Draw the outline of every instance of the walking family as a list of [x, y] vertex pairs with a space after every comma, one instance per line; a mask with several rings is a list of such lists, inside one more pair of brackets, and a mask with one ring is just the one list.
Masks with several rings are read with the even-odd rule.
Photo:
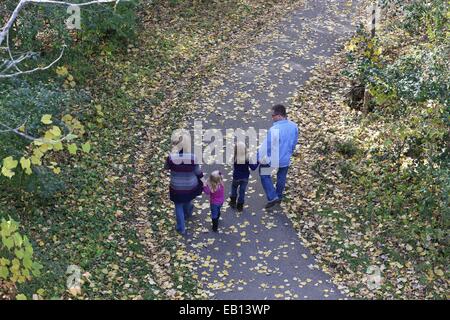
[[[246, 191], [250, 176], [250, 170], [254, 171], [258, 169], [261, 182], [267, 198], [266, 209], [270, 209], [282, 201], [291, 158], [296, 146], [298, 138], [298, 126], [287, 118], [286, 108], [282, 105], [275, 105], [271, 110], [273, 123], [264, 141], [257, 150], [256, 163], [251, 163], [245, 143], [239, 142], [234, 146], [233, 167], [233, 176], [229, 198], [230, 207], [239, 211], [243, 210], [245, 202]], [[174, 149], [167, 158], [165, 168], [170, 171], [170, 200], [175, 203], [176, 230], [181, 234], [186, 235], [185, 221], [192, 217], [194, 208], [193, 200], [204, 193], [209, 196], [212, 224], [212, 230], [217, 233], [223, 204], [225, 200], [225, 189], [223, 173], [217, 170], [210, 173], [206, 180], [194, 154]], [[177, 141], [173, 141], [173, 147], [180, 145], [184, 137], [180, 137]], [[276, 184], [273, 183], [272, 174], [276, 170]], [[272, 161], [276, 155], [276, 161]], [[276, 150], [272, 147], [276, 145]]]

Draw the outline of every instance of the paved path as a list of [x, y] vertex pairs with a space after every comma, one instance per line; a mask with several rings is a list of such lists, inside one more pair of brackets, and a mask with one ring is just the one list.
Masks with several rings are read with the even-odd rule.
[[[193, 220], [187, 223], [190, 234], [187, 238], [188, 250], [201, 257], [196, 265], [197, 274], [206, 289], [214, 293], [216, 299], [337, 299], [345, 298], [331, 281], [328, 276], [319, 269], [310, 253], [301, 243], [289, 220], [280, 208], [267, 212], [263, 208], [266, 202], [258, 175], [253, 172], [247, 193], [247, 202], [243, 213], [238, 213], [226, 205], [223, 209], [219, 234], [211, 232], [208, 201], [205, 195], [195, 203], [197, 208]], [[333, 54], [341, 45], [339, 39], [350, 35], [353, 31], [352, 18], [356, 9], [357, 1], [339, 1], [311, 0], [281, 20], [275, 29], [261, 36], [252, 48], [242, 53], [242, 57], [218, 79], [212, 79], [205, 87], [197, 102], [202, 105], [202, 110], [194, 118], [203, 121], [203, 129], [218, 128], [224, 132], [226, 128], [241, 128], [246, 130], [251, 126], [257, 129], [270, 127], [270, 107], [277, 103], [289, 104], [290, 99], [310, 75], [310, 71], [317, 63]], [[230, 190], [232, 167], [217, 165], [202, 165], [203, 172], [209, 173], [216, 168], [227, 174], [226, 193]]]

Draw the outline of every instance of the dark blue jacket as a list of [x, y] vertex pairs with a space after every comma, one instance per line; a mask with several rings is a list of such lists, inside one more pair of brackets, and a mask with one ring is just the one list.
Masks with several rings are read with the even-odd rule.
[[250, 170], [249, 169], [253, 170], [253, 171], [257, 169], [258, 165], [259, 164], [249, 164], [249, 162], [244, 163], [246, 164], [238, 164], [236, 163], [234, 164], [233, 177], [234, 180], [247, 179], [249, 179], [250, 174]]

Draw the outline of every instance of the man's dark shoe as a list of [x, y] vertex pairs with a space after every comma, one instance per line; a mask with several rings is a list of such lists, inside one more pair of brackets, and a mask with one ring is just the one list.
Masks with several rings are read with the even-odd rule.
[[244, 203], [238, 203], [237, 206], [237, 211], [242, 212], [243, 211]]
[[279, 199], [275, 199], [275, 200], [270, 201], [266, 204], [265, 209], [269, 209], [273, 207], [277, 204], [281, 202], [280, 201]]
[[235, 209], [236, 207], [236, 197], [230, 197], [229, 204], [231, 208]]

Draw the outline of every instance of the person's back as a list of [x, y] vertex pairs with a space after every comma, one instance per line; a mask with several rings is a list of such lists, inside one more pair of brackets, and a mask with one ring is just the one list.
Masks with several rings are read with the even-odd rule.
[[[297, 143], [298, 137], [298, 126], [293, 122], [287, 119], [286, 119], [275, 122], [274, 124], [270, 129], [272, 138], [278, 135], [279, 163], [278, 167], [285, 167], [289, 166], [291, 157], [295, 149]], [[274, 130], [277, 130], [277, 133], [274, 133]]]
[[196, 164], [194, 155], [189, 153], [171, 153], [167, 159], [166, 164], [166, 169], [169, 169], [171, 173], [170, 180], [170, 197], [173, 202], [184, 202], [192, 200], [195, 196], [199, 195], [199, 180], [203, 175], [198, 164]]
[[256, 164], [250, 164], [248, 160], [246, 162], [242, 164], [238, 163], [234, 163], [233, 168], [233, 179], [237, 180], [244, 179], [249, 179], [250, 173], [250, 169], [255, 171], [258, 165]]
[[[261, 164], [260, 171], [261, 182], [267, 197], [268, 202], [265, 207], [267, 210], [282, 201], [283, 193], [285, 187], [287, 174], [290, 163], [290, 159], [295, 149], [298, 139], [298, 126], [293, 122], [287, 119], [287, 115], [286, 108], [282, 105], [276, 105], [272, 107], [272, 116], [273, 124], [269, 131], [265, 140], [258, 149], [258, 160]], [[271, 176], [273, 169], [277, 169], [277, 176], [276, 189], [274, 186]]]
[[250, 173], [250, 169], [255, 171], [259, 164], [250, 164], [249, 156], [247, 150], [246, 144], [242, 142], [238, 142], [235, 147], [234, 154], [233, 177], [230, 194], [230, 199], [229, 204], [231, 208], [235, 208], [239, 211], [243, 210], [245, 198], [245, 194], [249, 179]]
[[202, 183], [200, 180], [203, 176], [199, 164], [197, 164], [195, 156], [190, 153], [185, 153], [183, 150], [183, 143], [187, 141], [183, 136], [172, 136], [172, 151], [166, 159], [165, 169], [170, 170], [170, 184], [169, 188], [170, 200], [174, 202], [175, 207], [176, 225], [176, 230], [181, 234], [186, 235], [185, 220], [190, 218], [193, 215], [194, 207], [191, 201], [202, 193]]

